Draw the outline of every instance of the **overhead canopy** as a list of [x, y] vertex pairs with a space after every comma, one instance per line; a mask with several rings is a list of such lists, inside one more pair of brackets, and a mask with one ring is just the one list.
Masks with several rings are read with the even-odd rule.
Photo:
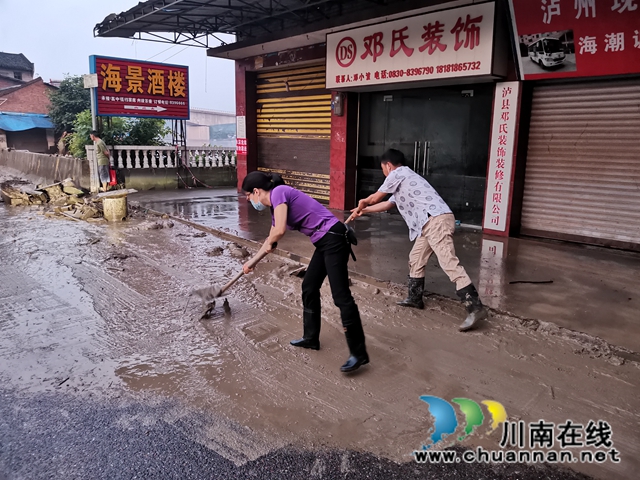
[[441, 3], [447, 0], [147, 0], [123, 13], [110, 15], [94, 27], [94, 36], [109, 37], [136, 38], [171, 43], [209, 47], [210, 36], [216, 39], [224, 45], [228, 43], [215, 36], [222, 33], [236, 35], [236, 42], [240, 44], [267, 42], [271, 40], [311, 32], [408, 10]]
[[0, 130], [15, 132], [16, 131], [22, 131], [36, 128], [53, 129], [54, 126], [47, 115], [41, 114], [18, 113], [8, 112], [0, 112]]

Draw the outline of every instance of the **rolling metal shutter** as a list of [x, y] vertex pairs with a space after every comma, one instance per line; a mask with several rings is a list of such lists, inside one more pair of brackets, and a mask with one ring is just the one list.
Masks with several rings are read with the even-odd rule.
[[542, 237], [561, 239], [640, 250], [640, 79], [630, 79], [538, 86], [534, 88], [530, 133], [526, 167], [521, 233]]
[[258, 170], [280, 173], [287, 183], [324, 203], [329, 202], [331, 111], [331, 94], [325, 87], [325, 65], [319, 65], [257, 74], [257, 122], [258, 144]]

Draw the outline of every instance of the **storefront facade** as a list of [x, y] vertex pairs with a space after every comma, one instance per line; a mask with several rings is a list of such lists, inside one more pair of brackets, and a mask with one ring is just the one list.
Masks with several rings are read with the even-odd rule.
[[575, 1], [571, 0], [496, 0], [492, 1], [388, 0], [379, 3], [360, 0], [321, 2], [308, 6], [279, 1], [268, 9], [244, 11], [242, 20], [236, 13], [245, 3], [231, 0], [225, 6], [194, 0], [192, 7], [198, 28], [185, 27], [180, 17], [146, 10], [148, 1], [96, 26], [97, 35], [129, 37], [148, 32], [157, 40], [160, 26], [171, 44], [186, 37], [201, 46], [203, 36], [224, 33], [236, 34], [236, 42], [208, 49], [206, 54], [235, 61], [238, 181], [254, 170], [280, 172], [289, 183], [336, 209], [351, 209], [357, 200], [376, 190], [383, 180], [377, 161], [388, 147], [403, 151], [411, 168], [434, 184], [462, 222], [482, 226], [483, 233], [500, 236], [525, 235], [640, 250], [640, 73], [640, 0]]
[[291, 183], [333, 208], [347, 209], [377, 189], [384, 179], [377, 160], [388, 147], [404, 152], [410, 167], [434, 185], [462, 223], [482, 226], [484, 233], [503, 236], [524, 235], [632, 249], [640, 249], [639, 133], [640, 66], [639, 9], [588, 8], [566, 0], [544, 4], [517, 0], [466, 5], [462, 2], [450, 2], [334, 28], [315, 36], [326, 41], [307, 46], [238, 59], [238, 115], [246, 125], [246, 140], [240, 139], [239, 148], [246, 148], [246, 157], [240, 159], [239, 180], [250, 170], [278, 171]]
[[640, 250], [640, 106], [640, 9], [635, 1], [586, 2], [560, 1], [541, 9], [537, 2], [512, 0], [514, 26], [520, 48], [520, 72], [530, 96], [530, 113], [526, 120], [530, 125], [522, 140], [527, 147], [518, 161], [524, 168], [520, 234], [636, 250]]
[[237, 91], [238, 115], [246, 126], [246, 140], [239, 135], [239, 154], [246, 147], [246, 157], [239, 156], [239, 179], [252, 170], [276, 171], [292, 184], [333, 208], [346, 209], [353, 207], [357, 200], [377, 190], [383, 179], [378, 159], [387, 148], [396, 148], [404, 153], [410, 166], [433, 184], [463, 222], [480, 225], [483, 213], [493, 100], [497, 82], [508, 76], [508, 53], [507, 12], [492, 1], [480, 4], [447, 8], [447, 4], [368, 21], [366, 26], [351, 28], [347, 25], [326, 34], [326, 43], [237, 60]]

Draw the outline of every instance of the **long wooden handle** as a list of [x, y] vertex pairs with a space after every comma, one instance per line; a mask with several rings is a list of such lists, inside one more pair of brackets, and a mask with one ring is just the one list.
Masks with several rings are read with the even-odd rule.
[[[244, 270], [242, 269], [225, 285], [224, 285], [220, 291], [220, 295], [221, 295], [244, 275]], [[269, 252], [264, 251], [251, 258], [247, 263], [248, 267], [251, 268], [255, 267]], [[272, 248], [277, 248], [277, 242], [272, 244]]]
[[355, 219], [356, 217], [356, 212], [352, 213], [344, 223], [345, 223], [345, 225], [349, 223]]
[[219, 295], [221, 295], [244, 275], [244, 271], [240, 270], [226, 285], [224, 285], [220, 291]]

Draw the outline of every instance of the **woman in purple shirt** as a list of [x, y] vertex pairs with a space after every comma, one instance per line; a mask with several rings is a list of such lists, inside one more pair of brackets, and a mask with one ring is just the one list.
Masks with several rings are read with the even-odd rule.
[[[346, 226], [342, 223], [328, 210], [318, 202], [304, 193], [286, 185], [279, 175], [255, 171], [248, 174], [243, 181], [242, 189], [255, 209], [260, 211], [270, 207], [272, 216], [272, 227], [269, 235], [259, 252], [271, 252], [273, 244], [281, 239], [287, 230], [297, 230], [308, 236], [316, 248], [306, 272], [302, 286], [303, 314], [303, 338], [289, 342], [294, 346], [316, 350], [320, 348], [319, 338], [321, 322], [321, 302], [320, 289], [325, 279], [328, 275], [334, 303], [340, 310], [342, 322], [351, 356], [341, 368], [341, 372], [351, 372], [370, 362], [365, 346], [365, 339], [358, 308], [350, 291], [347, 265], [351, 251], [351, 247], [346, 238]], [[245, 264], [243, 270], [247, 274], [253, 270]]]

